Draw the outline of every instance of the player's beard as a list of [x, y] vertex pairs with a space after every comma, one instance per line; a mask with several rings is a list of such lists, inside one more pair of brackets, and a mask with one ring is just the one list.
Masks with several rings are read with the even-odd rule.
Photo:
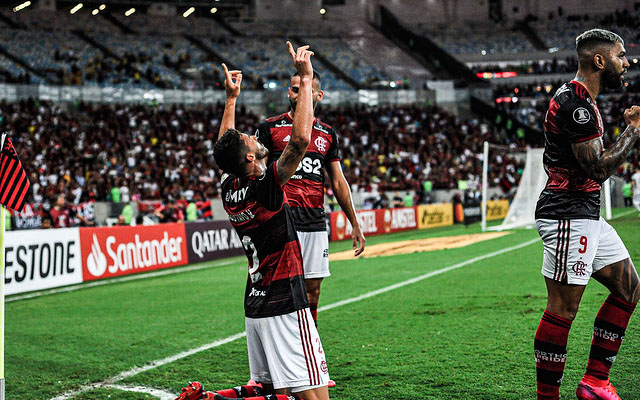
[[609, 64], [604, 70], [602, 76], [602, 83], [605, 89], [610, 89], [615, 90], [623, 88], [623, 80], [621, 76], [624, 72], [617, 72], [614, 68], [613, 64]]
[[[291, 110], [295, 113], [296, 109], [297, 101], [295, 101], [290, 98], [289, 98]], [[316, 107], [318, 103], [318, 101], [315, 97], [313, 100], [313, 111], [315, 112]]]
[[260, 142], [255, 153], [257, 159], [265, 159], [268, 157], [269, 153], [268, 149], [263, 145]]

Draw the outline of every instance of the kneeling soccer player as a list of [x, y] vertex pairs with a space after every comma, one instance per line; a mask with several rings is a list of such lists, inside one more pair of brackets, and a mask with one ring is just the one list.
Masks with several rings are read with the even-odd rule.
[[[218, 165], [224, 172], [222, 179], [222, 196], [224, 208], [242, 243], [249, 262], [249, 273], [245, 294], [245, 318], [251, 379], [262, 383], [264, 391], [272, 396], [266, 399], [286, 400], [291, 393], [295, 399], [318, 400], [329, 400], [327, 384], [329, 375], [321, 342], [310, 312], [306, 294], [301, 250], [286, 197], [282, 187], [295, 172], [309, 144], [313, 121], [312, 96], [312, 83], [313, 71], [310, 58], [313, 54], [306, 45], [295, 50], [287, 42], [292, 59], [301, 79], [298, 107], [294, 120], [291, 138], [278, 161], [267, 166], [268, 151], [256, 138], [235, 130], [235, 103], [240, 91], [241, 71], [225, 71], [225, 90], [227, 98], [218, 140], [214, 147], [214, 156]], [[211, 393], [209, 398], [222, 399], [229, 396]], [[203, 397], [189, 397], [183, 392], [182, 399], [198, 399]], [[248, 387], [244, 389], [252, 397]]]

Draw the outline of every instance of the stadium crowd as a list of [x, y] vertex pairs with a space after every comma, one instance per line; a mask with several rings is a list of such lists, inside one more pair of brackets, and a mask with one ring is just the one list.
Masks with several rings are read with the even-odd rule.
[[[186, 198], [202, 200], [219, 196], [220, 175], [213, 157], [212, 147], [222, 112], [222, 104], [203, 107], [189, 108], [166, 106], [72, 104], [62, 105], [30, 100], [16, 103], [0, 103], [3, 129], [10, 132], [21, 152], [21, 157], [32, 182], [32, 202], [54, 204], [59, 195], [64, 195], [72, 203], [78, 204], [87, 201], [159, 201], [170, 203]], [[504, 132], [493, 129], [486, 121], [462, 120], [436, 107], [415, 106], [399, 107], [348, 106], [348, 107], [319, 109], [319, 117], [336, 127], [340, 135], [340, 145], [345, 174], [354, 191], [381, 192], [392, 190], [421, 190], [429, 180], [428, 188], [459, 188], [459, 181], [469, 182], [471, 187], [477, 187], [481, 174], [482, 141], [521, 146], [525, 144], [508, 138]], [[491, 161], [492, 182], [497, 183], [510, 171], [515, 172], [522, 166], [506, 155], [495, 154]], [[238, 113], [237, 126], [241, 131], [252, 132], [262, 118], [242, 106]]]
[[521, 62], [523, 63], [501, 65], [499, 64], [485, 64], [471, 65], [470, 68], [474, 73], [491, 72], [504, 72], [506, 71], [515, 72], [522, 75], [540, 75], [547, 74], [570, 73], [574, 73], [577, 69], [577, 61], [575, 57], [568, 57], [564, 59], [559, 59], [554, 57], [550, 60], [536, 60]]

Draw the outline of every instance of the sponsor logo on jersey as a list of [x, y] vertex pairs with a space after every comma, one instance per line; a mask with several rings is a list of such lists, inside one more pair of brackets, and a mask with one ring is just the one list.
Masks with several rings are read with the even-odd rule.
[[278, 127], [291, 127], [292, 125], [293, 124], [286, 122], [288, 121], [284, 120], [285, 119], [279, 121], [273, 126]]
[[579, 107], [574, 111], [573, 116], [574, 121], [580, 124], [584, 124], [588, 122], [590, 119], [590, 115], [587, 109], [583, 107]]
[[327, 147], [328, 142], [325, 138], [321, 137], [317, 137], [314, 142], [319, 151], [325, 152], [327, 149], [326, 145]]
[[313, 128], [326, 134], [330, 133], [320, 124], [315, 124]]
[[283, 139], [283, 142], [288, 142], [290, 141], [290, 137], [292, 136], [288, 135]]
[[257, 290], [254, 288], [252, 288], [250, 293], [249, 296], [257, 296], [262, 297], [266, 296], [266, 291], [262, 290]]
[[245, 211], [235, 214], [228, 214], [231, 222], [238, 223], [246, 222], [254, 218], [255, 216], [252, 212], [251, 210], [245, 210]]
[[225, 198], [226, 202], [231, 202], [235, 203], [240, 202], [246, 197], [246, 192], [247, 194], [248, 187], [246, 187], [238, 190], [226, 192]]

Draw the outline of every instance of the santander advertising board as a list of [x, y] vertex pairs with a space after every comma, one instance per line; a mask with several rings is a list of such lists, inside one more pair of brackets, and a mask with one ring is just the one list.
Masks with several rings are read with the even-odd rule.
[[83, 272], [83, 280], [88, 281], [132, 274], [188, 264], [188, 257], [184, 224], [162, 224], [160, 225], [129, 227], [129, 226], [105, 228], [80, 228], [80, 236]]

